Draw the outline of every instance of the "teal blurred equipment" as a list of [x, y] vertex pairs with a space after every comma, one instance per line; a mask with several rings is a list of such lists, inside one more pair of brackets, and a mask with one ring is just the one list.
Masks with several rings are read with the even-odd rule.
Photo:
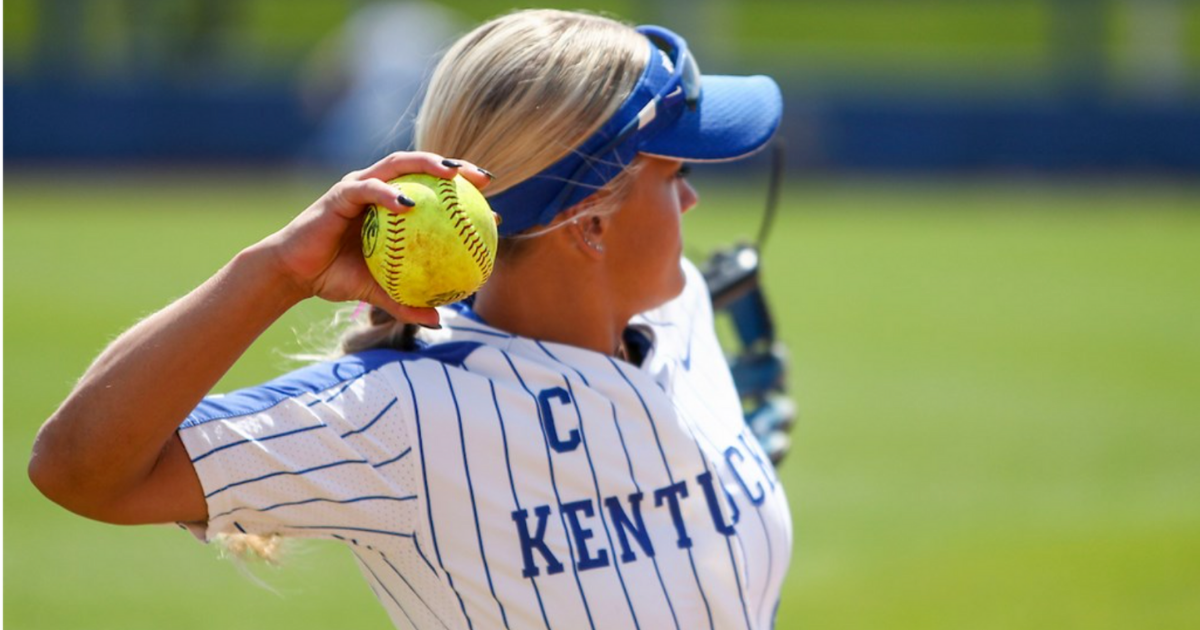
[[778, 465], [790, 449], [790, 434], [796, 414], [796, 407], [786, 391], [787, 354], [785, 346], [777, 337], [775, 323], [760, 280], [760, 255], [777, 209], [784, 164], [784, 144], [777, 140], [773, 146], [771, 174], [766, 212], [755, 244], [739, 244], [713, 253], [701, 268], [713, 300], [714, 316], [728, 316], [736, 334], [729, 360], [731, 373], [743, 405], [746, 422], [773, 463]]

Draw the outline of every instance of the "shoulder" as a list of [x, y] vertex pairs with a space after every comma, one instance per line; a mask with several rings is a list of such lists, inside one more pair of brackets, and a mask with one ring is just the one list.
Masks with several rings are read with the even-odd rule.
[[181, 428], [188, 428], [211, 421], [261, 413], [286, 403], [301, 403], [304, 407], [322, 400], [326, 393], [339, 391], [360, 380], [371, 379], [385, 383], [395, 381], [394, 375], [387, 374], [389, 368], [408, 374], [406, 364], [422, 364], [428, 366], [446, 365], [461, 366], [470, 354], [482, 345], [476, 342], [456, 341], [421, 347], [411, 352], [384, 349], [370, 350], [303, 367], [265, 383], [224, 394], [207, 396], [182, 423]]

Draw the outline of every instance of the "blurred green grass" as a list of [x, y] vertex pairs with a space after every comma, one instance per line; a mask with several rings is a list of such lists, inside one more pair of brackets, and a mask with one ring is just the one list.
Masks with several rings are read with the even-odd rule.
[[[802, 411], [792, 455], [780, 470], [795, 513], [795, 552], [779, 615], [779, 628], [1193, 628], [1200, 619], [1200, 501], [1200, 292], [1200, 187], [1112, 182], [807, 180], [791, 182], [766, 254], [765, 281], [795, 362], [791, 385]], [[94, 355], [122, 329], [202, 281], [238, 250], [283, 224], [331, 181], [282, 175], [149, 171], [131, 174], [8, 172], [4, 184], [4, 388], [5, 626], [16, 630], [115, 629], [390, 627], [349, 557], [335, 546], [307, 544], [280, 570], [258, 571], [280, 594], [262, 589], [184, 533], [170, 528], [121, 528], [82, 520], [41, 499], [23, 474], [32, 437]], [[754, 234], [761, 192], [727, 182], [701, 182], [702, 204], [684, 221], [689, 241], [698, 252]], [[304, 349], [294, 330], [319, 336], [333, 306], [305, 303], [267, 334], [223, 382], [223, 389], [256, 383], [291, 365], [283, 354]]]
[[[1015, 88], [1036, 88], [1055, 74], [1057, 49], [1053, 24], [1056, 0], [904, 0], [807, 0], [725, 0], [682, 4], [626, 0], [579, 0], [567, 7], [611, 14], [629, 21], [663, 23], [686, 31], [689, 26], [704, 29], [691, 35], [710, 72], [753, 69], [777, 76], [801, 78], [806, 90], [849, 85], [871, 90], [902, 88], [919, 92], [938, 87], [1002, 97]], [[229, 73], [277, 81], [301, 70], [318, 42], [330, 35], [361, 3], [350, 0], [243, 0], [223, 6], [200, 3], [153, 3], [135, 7], [127, 2], [89, 2], [72, 7], [79, 17], [80, 46], [85, 51], [75, 72], [102, 79], [121, 74], [123, 65], [135, 62], [130, 44], [139, 26], [154, 25], [161, 31], [187, 30], [170, 36], [184, 38], [206, 21], [216, 21]], [[44, 47], [38, 29], [48, 15], [39, 0], [8, 0], [4, 13], [6, 71], [18, 75], [34, 68]], [[1135, 81], [1141, 65], [1130, 66], [1136, 21], [1133, 2], [1102, 2], [1105, 25], [1100, 46], [1116, 88]], [[440, 0], [437, 4], [459, 13], [467, 26], [515, 9], [545, 7], [542, 0]], [[1178, 0], [1181, 63], [1192, 68], [1200, 61], [1200, 2]], [[1185, 74], [1183, 88], [1192, 93], [1199, 88], [1195, 73]], [[182, 77], [207, 70], [184, 64], [172, 71]], [[719, 42], [699, 42], [701, 34], [720, 32]], [[730, 53], [730, 59], [722, 59], [718, 51]]]

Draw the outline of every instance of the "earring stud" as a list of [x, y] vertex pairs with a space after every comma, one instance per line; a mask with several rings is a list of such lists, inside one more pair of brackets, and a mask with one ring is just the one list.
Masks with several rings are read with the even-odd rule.
[[603, 253], [605, 249], [602, 243], [596, 243], [584, 236], [583, 240], [587, 246], [598, 252]]

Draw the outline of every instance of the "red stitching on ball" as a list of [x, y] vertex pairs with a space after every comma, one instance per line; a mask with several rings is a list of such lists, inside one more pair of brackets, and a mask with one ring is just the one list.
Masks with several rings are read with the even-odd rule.
[[438, 182], [436, 189], [444, 210], [450, 214], [451, 220], [455, 220], [454, 228], [459, 228], [459, 235], [472, 258], [480, 268], [482, 274], [485, 279], [490, 275], [493, 265], [489, 259], [490, 250], [479, 234], [469, 214], [463, 211], [460, 206], [460, 200], [457, 194], [457, 182], [443, 179]]

